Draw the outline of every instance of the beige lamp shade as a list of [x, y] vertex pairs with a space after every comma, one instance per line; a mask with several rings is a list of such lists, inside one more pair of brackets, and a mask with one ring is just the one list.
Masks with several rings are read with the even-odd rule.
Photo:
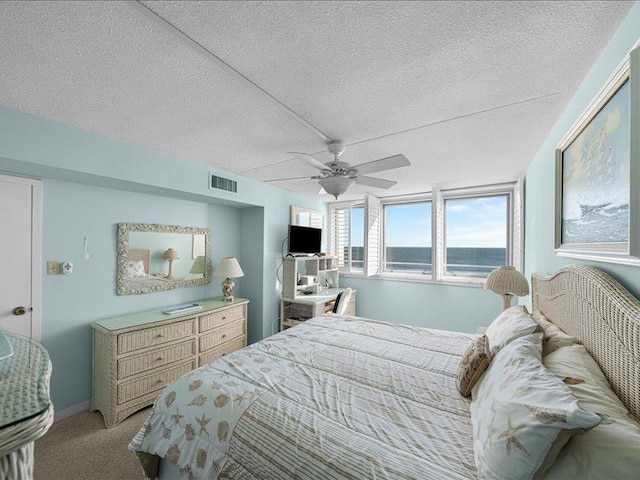
[[222, 277], [226, 279], [222, 283], [223, 300], [228, 301], [234, 301], [234, 294], [235, 282], [230, 279], [245, 276], [236, 258], [234, 257], [223, 257], [220, 261], [213, 274], [214, 277]]
[[484, 288], [495, 292], [503, 297], [503, 310], [509, 308], [512, 296], [525, 296], [529, 294], [529, 286], [526, 277], [512, 266], [500, 266], [499, 268], [492, 271], [488, 276], [485, 283]]
[[236, 258], [234, 257], [225, 257], [220, 260], [218, 265], [213, 274], [214, 277], [235, 278], [245, 276]]
[[204, 274], [206, 265], [205, 256], [203, 255], [201, 256], [197, 256], [189, 272], [189, 273], [194, 274]]
[[177, 250], [173, 248], [168, 248], [163, 254], [163, 259], [166, 260], [175, 260], [179, 259], [179, 254]]

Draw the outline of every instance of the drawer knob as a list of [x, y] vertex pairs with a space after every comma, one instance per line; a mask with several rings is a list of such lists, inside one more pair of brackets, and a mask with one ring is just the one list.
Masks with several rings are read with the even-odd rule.
[[157, 361], [161, 361], [163, 360], [163, 356], [159, 356], [156, 360]]
[[224, 339], [226, 338], [226, 334], [223, 334], [221, 338]]
[[164, 379], [159, 379], [158, 378], [157, 383], [164, 383]]
[[223, 353], [222, 352], [221, 357], [223, 357], [227, 354], [225, 353]]
[[222, 320], [226, 320], [226, 318], [228, 317], [224, 316], [223, 315]]
[[160, 333], [156, 336], [159, 338], [163, 338], [164, 336], [164, 334], [162, 333]]

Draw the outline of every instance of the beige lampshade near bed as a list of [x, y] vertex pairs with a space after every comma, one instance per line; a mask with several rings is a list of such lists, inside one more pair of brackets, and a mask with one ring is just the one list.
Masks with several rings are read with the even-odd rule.
[[529, 294], [529, 286], [526, 277], [512, 266], [501, 266], [489, 273], [484, 286], [485, 290], [491, 290], [503, 297], [503, 311], [511, 306], [511, 300], [513, 296], [525, 296]]
[[223, 300], [228, 301], [234, 301], [234, 293], [235, 283], [232, 278], [242, 277], [244, 274], [236, 258], [234, 257], [223, 257], [220, 261], [213, 274], [214, 277], [220, 277], [225, 278], [222, 284]]

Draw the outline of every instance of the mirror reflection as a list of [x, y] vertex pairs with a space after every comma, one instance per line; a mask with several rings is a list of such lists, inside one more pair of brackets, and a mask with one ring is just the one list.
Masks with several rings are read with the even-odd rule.
[[118, 224], [118, 294], [122, 295], [143, 293], [204, 284], [210, 282], [211, 269], [210, 250], [210, 229], [151, 224]]

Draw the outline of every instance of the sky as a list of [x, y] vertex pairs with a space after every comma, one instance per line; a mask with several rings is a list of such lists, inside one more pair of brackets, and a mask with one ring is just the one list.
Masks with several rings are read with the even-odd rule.
[[[507, 222], [507, 196], [494, 196], [477, 198], [445, 200], [445, 242], [447, 247], [481, 247], [506, 248], [507, 240], [506, 232]], [[399, 247], [431, 247], [431, 202], [409, 204], [398, 204], [385, 207], [385, 245]], [[353, 209], [352, 214], [352, 246], [364, 246], [364, 209]]]

